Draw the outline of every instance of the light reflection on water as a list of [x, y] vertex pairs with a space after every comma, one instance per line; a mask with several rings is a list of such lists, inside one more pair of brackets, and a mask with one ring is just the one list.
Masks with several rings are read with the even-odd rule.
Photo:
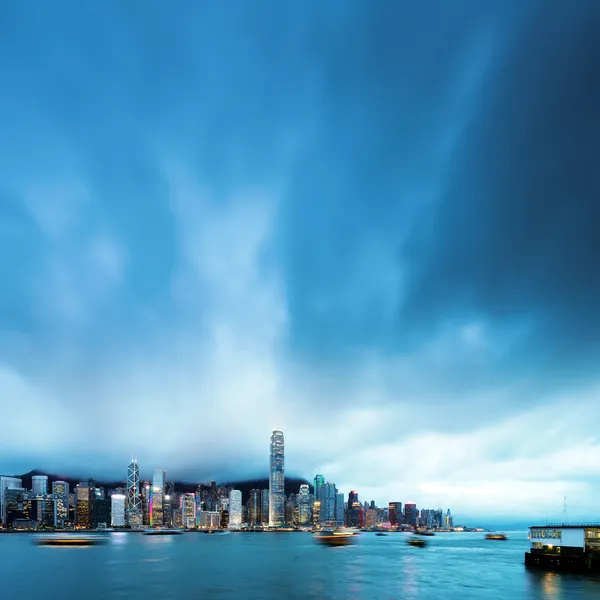
[[297, 599], [307, 600], [400, 598], [408, 600], [560, 600], [600, 598], [600, 581], [596, 578], [527, 571], [523, 565], [523, 554], [527, 546], [525, 534], [500, 544], [487, 542], [478, 534], [443, 534], [430, 539], [426, 548], [413, 548], [406, 544], [406, 536], [392, 534], [384, 538], [362, 533], [354, 546], [335, 548], [322, 547], [305, 534], [234, 534], [227, 536], [206, 536], [195, 534], [176, 536], [147, 536], [135, 533], [113, 533], [105, 546], [62, 549], [36, 547], [30, 535], [0, 535], [0, 576], [3, 582], [1, 600], [9, 600], [36, 597], [63, 597], [65, 582], [73, 589], [86, 589], [86, 600], [103, 600], [111, 597], [176, 599], [203, 598], [263, 600]]

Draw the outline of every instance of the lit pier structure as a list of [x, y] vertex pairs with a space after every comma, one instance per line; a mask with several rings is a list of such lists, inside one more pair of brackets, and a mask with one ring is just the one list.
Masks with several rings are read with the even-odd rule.
[[574, 523], [572, 524], [552, 524], [541, 526], [533, 526], [529, 528], [529, 539], [532, 545], [525, 554], [525, 566], [548, 570], [580, 572], [600, 572], [600, 523]]

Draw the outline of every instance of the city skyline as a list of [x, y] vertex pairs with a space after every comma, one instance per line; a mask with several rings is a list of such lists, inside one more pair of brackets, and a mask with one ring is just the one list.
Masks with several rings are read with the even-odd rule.
[[571, 518], [598, 518], [600, 493], [599, 374], [600, 351], [597, 132], [599, 103], [597, 3], [495, 2], [334, 2], [330, 4], [232, 1], [232, 6], [186, 0], [170, 5], [64, 0], [59, 11], [50, 3], [3, 2], [0, 58], [4, 93], [0, 94], [0, 394], [4, 427], [0, 439], [0, 473], [24, 473], [32, 468], [119, 478], [133, 450], [143, 465], [163, 466], [176, 480], [242, 480], [269, 473], [264, 431], [285, 431], [287, 470], [311, 481], [314, 473], [380, 503], [410, 495], [426, 506], [452, 506], [471, 516], [513, 519], [516, 507], [526, 507], [531, 519], [560, 519], [565, 496]]

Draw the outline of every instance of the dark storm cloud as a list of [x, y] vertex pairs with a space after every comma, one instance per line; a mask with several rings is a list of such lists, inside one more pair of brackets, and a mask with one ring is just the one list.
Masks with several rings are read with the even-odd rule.
[[599, 352], [600, 250], [600, 171], [597, 166], [600, 149], [600, 79], [598, 75], [600, 8], [594, 1], [572, 4], [546, 3], [527, 19], [517, 40], [490, 66], [446, 178], [440, 197], [426, 213], [402, 251], [410, 265], [409, 294], [399, 313], [401, 328], [409, 331], [415, 341], [431, 335], [447, 318], [460, 320], [478, 315], [504, 326], [522, 322], [528, 333], [512, 354], [527, 370], [579, 363], [586, 366]]

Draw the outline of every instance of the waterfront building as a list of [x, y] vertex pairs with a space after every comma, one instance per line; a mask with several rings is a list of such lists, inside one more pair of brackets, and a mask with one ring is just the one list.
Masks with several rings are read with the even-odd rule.
[[158, 469], [154, 471], [152, 486], [150, 490], [149, 515], [149, 523], [151, 527], [160, 527], [164, 525], [164, 494], [166, 479], [166, 471]]
[[416, 504], [412, 503], [406, 503], [404, 509], [404, 523], [411, 526], [416, 527], [418, 524], [418, 510]]
[[402, 502], [389, 502], [388, 507], [388, 516], [391, 527], [396, 527], [401, 524], [402, 518]]
[[231, 490], [229, 497], [229, 518], [228, 527], [231, 529], [240, 529], [242, 522], [242, 492], [238, 490]]
[[349, 527], [360, 527], [361, 525], [363, 510], [358, 498], [358, 493], [353, 489], [348, 496], [348, 501], [346, 515], [346, 522]]
[[44, 496], [48, 494], [48, 476], [44, 475], [36, 475], [32, 477], [32, 493], [37, 496]]
[[140, 529], [143, 525], [143, 512], [142, 499], [140, 495], [140, 486], [139, 467], [137, 461], [133, 458], [127, 469], [126, 496], [126, 522], [128, 526], [134, 529]]
[[52, 484], [52, 494], [55, 504], [55, 526], [62, 529], [70, 519], [69, 516], [69, 486], [68, 482], [62, 481], [54, 481]]
[[221, 522], [221, 513], [217, 511], [198, 511], [198, 528], [203, 530], [210, 529], [208, 530], [216, 529], [220, 528]]
[[82, 482], [75, 487], [76, 500], [75, 511], [76, 526], [80, 528], [90, 529], [92, 526], [92, 512], [93, 508], [92, 501], [92, 490], [89, 486]]
[[269, 527], [282, 527], [285, 523], [285, 516], [284, 512], [285, 496], [284, 457], [284, 436], [282, 430], [273, 430], [271, 437], [270, 450], [270, 467], [269, 490]]
[[252, 489], [250, 492], [248, 504], [248, 521], [250, 526], [256, 526], [262, 524], [261, 511], [261, 502], [262, 504], [261, 490], [256, 489]]
[[445, 518], [445, 526], [447, 529], [451, 529], [454, 527], [453, 520], [450, 509], [447, 509], [447, 512]]
[[175, 496], [170, 494], [165, 493], [164, 497], [163, 508], [163, 525], [168, 528], [172, 527], [173, 522], [173, 518], [174, 502]]
[[368, 528], [373, 528], [377, 526], [377, 511], [373, 508], [369, 508], [365, 513], [365, 521], [364, 526]]
[[335, 518], [336, 524], [339, 528], [345, 524], [345, 516], [344, 497], [343, 493], [337, 493], [336, 497], [335, 512]]
[[111, 510], [110, 514], [112, 527], [125, 527], [126, 523], [126, 508], [127, 496], [123, 494], [116, 494], [116, 493], [111, 496]]
[[111, 500], [101, 497], [95, 497], [92, 502], [93, 509], [92, 512], [92, 524], [93, 528], [106, 528], [110, 526], [111, 520]]
[[286, 498], [285, 505], [285, 521], [287, 525], [294, 526], [297, 524], [297, 503], [296, 494], [292, 493]]
[[24, 511], [26, 500], [28, 493], [26, 489], [21, 487], [11, 487], [4, 490], [4, 499], [3, 508], [5, 515], [4, 525], [7, 527], [12, 527], [13, 521], [16, 519], [23, 519], [27, 518], [23, 511]]
[[268, 525], [269, 519], [269, 489], [263, 489], [261, 495], [261, 523], [264, 525]]
[[19, 478], [4, 476], [0, 476], [0, 517], [3, 523], [7, 523], [6, 515], [5, 498], [6, 490], [11, 489], [22, 489], [22, 480]]
[[312, 520], [315, 525], [320, 523], [321, 521], [321, 504], [319, 500], [313, 502], [312, 513]]
[[600, 524], [596, 523], [583, 524], [554, 524], [539, 526], [533, 526], [529, 528], [530, 549], [525, 554], [525, 565], [554, 571], [589, 572], [600, 572]]
[[181, 510], [182, 514], [182, 523], [184, 528], [189, 529], [197, 527], [197, 512], [196, 495], [193, 493], [185, 493], [182, 497], [182, 506]]
[[336, 521], [336, 500], [338, 491], [334, 483], [325, 483], [320, 488], [320, 523], [327, 523], [331, 524]]
[[310, 489], [308, 484], [301, 484], [297, 498], [298, 508], [298, 522], [300, 526], [308, 526], [311, 522], [311, 514]]

